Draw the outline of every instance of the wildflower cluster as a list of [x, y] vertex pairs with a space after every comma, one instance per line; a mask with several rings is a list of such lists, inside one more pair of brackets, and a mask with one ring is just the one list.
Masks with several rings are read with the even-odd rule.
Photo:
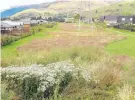
[[[31, 92], [40, 93], [42, 92], [43, 93], [47, 88], [55, 85], [60, 83], [60, 81], [62, 81], [64, 76], [68, 73], [72, 72], [74, 68], [74, 65], [69, 63], [69, 62], [64, 61], [64, 62], [53, 63], [46, 66], [40, 65], [33, 65], [26, 67], [12, 67], [2, 68], [2, 80], [7, 82], [9, 84], [9, 88], [13, 89], [15, 89], [15, 86], [18, 85], [18, 87], [22, 86], [22, 91], [24, 91], [23, 95], [26, 91], [26, 88], [28, 88], [27, 95]], [[28, 91], [31, 89], [33, 91]], [[23, 97], [27, 97], [26, 95]], [[33, 86], [34, 90], [32, 88]], [[16, 91], [18, 92], [17, 89]], [[12, 84], [12, 88], [11, 87]]]

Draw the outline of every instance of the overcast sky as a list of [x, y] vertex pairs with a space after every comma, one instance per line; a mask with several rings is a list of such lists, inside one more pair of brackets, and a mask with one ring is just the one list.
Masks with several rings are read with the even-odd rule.
[[0, 3], [0, 9], [1, 11], [7, 9], [8, 9], [14, 6], [25, 5], [33, 4], [37, 4], [47, 2], [56, 1], [54, 0], [1, 0]]

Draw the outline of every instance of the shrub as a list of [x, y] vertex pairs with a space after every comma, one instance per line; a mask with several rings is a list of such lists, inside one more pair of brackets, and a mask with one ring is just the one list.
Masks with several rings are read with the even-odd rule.
[[[56, 87], [54, 86], [60, 83], [60, 91], [64, 90], [63, 89], [68, 83], [71, 78], [70, 74], [69, 73], [73, 71], [73, 65], [67, 62], [58, 62], [60, 63], [56, 63], [50, 64], [45, 67], [41, 65], [33, 65], [29, 67], [13, 67], [3, 68], [2, 71], [2, 78], [3, 82], [7, 83], [8, 86], [7, 87], [8, 90], [13, 90], [17, 95], [21, 95], [21, 98], [24, 100], [29, 100], [33, 98], [35, 99], [37, 98], [41, 100], [44, 96], [44, 93], [48, 87], [50, 91], [51, 86], [52, 87]], [[53, 93], [53, 89], [49, 92], [49, 96], [51, 95], [50, 93]]]
[[56, 24], [46, 24], [45, 27], [48, 28], [54, 28], [52, 27]]
[[[121, 26], [120, 24], [118, 28], [123, 29], [129, 30], [133, 32], [135, 31], [135, 26], [134, 25], [126, 24], [121, 24]], [[115, 26], [115, 28], [116, 28], [116, 27]]]
[[2, 36], [1, 39], [1, 45], [4, 46], [9, 44], [13, 42], [14, 41], [18, 40], [20, 38], [16, 36]]
[[4, 100], [11, 100], [15, 97], [15, 93], [12, 91], [7, 91], [6, 88], [7, 88], [6, 84], [1, 84], [1, 91], [2, 89], [1, 94], [1, 99]]

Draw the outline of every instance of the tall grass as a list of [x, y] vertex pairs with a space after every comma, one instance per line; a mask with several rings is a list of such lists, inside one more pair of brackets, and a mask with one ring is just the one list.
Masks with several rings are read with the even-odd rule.
[[132, 86], [131, 86], [127, 84], [126, 84], [121, 88], [119, 88], [119, 91], [117, 96], [118, 98], [118, 100], [135, 100], [135, 92], [133, 90]]
[[4, 58], [3, 56], [2, 61], [1, 63], [3, 67], [9, 66], [12, 65], [23, 65], [38, 64], [42, 64], [44, 65], [55, 62], [67, 60], [70, 60], [76, 64], [82, 63], [83, 64], [91, 63], [96, 61], [100, 60], [101, 56], [102, 58], [104, 54], [105, 55], [103, 52], [103, 51], [97, 49], [99, 48], [88, 47], [70, 47], [72, 48], [58, 49], [57, 49], [49, 51], [45, 51], [35, 52], [37, 53], [33, 52], [28, 52], [18, 53], [18, 55], [16, 56], [10, 56], [12, 57], [7, 59], [7, 57]]
[[[131, 87], [127, 86], [123, 86], [123, 81], [125, 81], [124, 76], [125, 73], [121, 64], [105, 53], [101, 50], [97, 48], [91, 47], [71, 47], [73, 48], [57, 49], [50, 51], [45, 51], [33, 53], [28, 53], [24, 55], [23, 53], [12, 59], [8, 59], [5, 65], [9, 66], [10, 65], [20, 65], [24, 64], [26, 65], [37, 64], [41, 64], [45, 65], [47, 64], [65, 60], [69, 60], [73, 63], [74, 63], [76, 68], [79, 69], [77, 73], [72, 73], [72, 78], [68, 75], [64, 78], [63, 82], [54, 88], [53, 89], [53, 95], [49, 96], [49, 100], [134, 100], [134, 91]], [[44, 99], [42, 100], [46, 100], [48, 99]]]

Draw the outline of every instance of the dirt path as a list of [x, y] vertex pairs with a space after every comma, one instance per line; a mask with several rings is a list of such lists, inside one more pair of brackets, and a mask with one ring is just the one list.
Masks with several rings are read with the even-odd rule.
[[80, 32], [79, 30], [78, 32], [78, 27], [74, 24], [70, 23], [66, 24], [68, 23], [61, 23], [60, 26], [60, 30], [59, 32], [55, 32], [49, 33], [53, 35], [53, 38], [43, 39], [38, 39], [34, 40], [27, 44], [23, 46], [17, 48], [18, 51], [34, 51], [45, 50], [49, 50], [55, 48], [74, 47], [72, 46], [90, 46], [103, 47], [107, 44], [113, 41], [119, 40], [123, 39], [123, 37], [109, 33], [102, 31], [98, 31], [98, 33], [96, 29], [91, 30], [93, 29], [89, 28], [91, 27], [87, 25], [83, 25], [82, 24]]

